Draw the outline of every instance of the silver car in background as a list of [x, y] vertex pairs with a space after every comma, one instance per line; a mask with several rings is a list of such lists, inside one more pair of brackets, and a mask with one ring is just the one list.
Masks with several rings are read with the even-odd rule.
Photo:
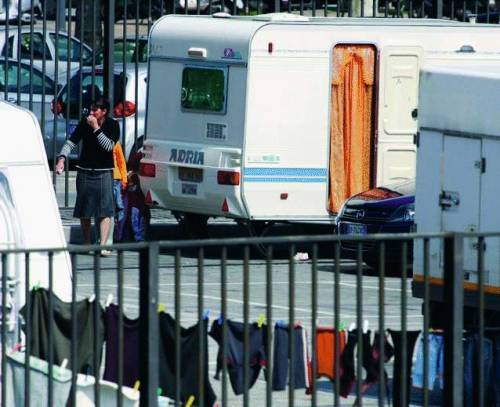
[[[57, 82], [61, 84], [65, 84], [67, 80], [68, 58], [68, 34], [60, 31], [57, 36], [57, 47], [56, 46], [56, 31], [46, 30], [45, 35], [42, 29], [38, 28], [34, 29], [32, 39], [31, 36], [31, 27], [27, 26], [21, 27], [21, 32], [19, 37], [18, 26], [10, 26], [7, 34], [5, 27], [0, 27], [0, 58], [4, 59], [8, 52], [8, 57], [13, 59], [20, 60], [27, 63], [31, 63], [41, 71], [43, 66], [43, 57], [45, 52], [45, 74], [55, 81], [56, 48], [57, 48], [58, 64], [58, 75]], [[80, 40], [73, 36], [69, 37], [70, 45], [69, 53], [70, 67], [70, 71], [80, 67], [80, 53], [82, 57], [82, 66], [88, 66], [92, 64], [92, 50], [88, 45], [80, 43]], [[8, 44], [6, 44], [6, 33], [8, 37]], [[30, 58], [33, 53], [33, 59]]]
[[[46, 122], [44, 132], [44, 142], [49, 162], [54, 159], [54, 153], [57, 155], [66, 140], [70, 136], [82, 117], [82, 108], [89, 108], [92, 100], [104, 95], [104, 71], [102, 66], [97, 66], [93, 74], [91, 67], [82, 67], [82, 79], [80, 84], [80, 74], [78, 70], [69, 81], [69, 90], [67, 84], [62, 88], [57, 97], [52, 102], [52, 110], [54, 114], [51, 119]], [[129, 65], [124, 72], [122, 65], [116, 64], [114, 70], [114, 104], [111, 108], [110, 116], [118, 120], [121, 132], [120, 140], [122, 144], [126, 158], [141, 147], [144, 135], [144, 125], [146, 101], [147, 79], [147, 64], [138, 65], [137, 76], [135, 66]], [[69, 158], [77, 161], [79, 151], [75, 148]], [[56, 136], [54, 145], [54, 126], [56, 126]], [[138, 91], [136, 99], [136, 82]]]
[[[0, 99], [30, 109], [30, 92], [32, 92], [31, 102], [32, 110], [41, 124], [42, 120], [42, 111], [45, 111], [45, 120], [49, 120], [52, 118], [51, 105], [51, 101], [56, 93], [56, 84], [48, 75], [44, 75], [41, 70], [27, 63], [9, 59], [6, 64], [6, 59], [0, 59]], [[6, 69], [7, 71], [7, 83], [6, 80]], [[59, 84], [59, 88], [63, 87]]]

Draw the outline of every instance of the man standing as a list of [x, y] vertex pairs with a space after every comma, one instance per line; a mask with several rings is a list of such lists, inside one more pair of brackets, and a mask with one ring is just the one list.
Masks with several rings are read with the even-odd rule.
[[[110, 233], [111, 219], [114, 215], [115, 206], [113, 197], [112, 172], [114, 167], [113, 154], [114, 145], [118, 141], [120, 132], [118, 122], [108, 116], [110, 108], [109, 102], [103, 98], [99, 98], [91, 104], [90, 113], [80, 121], [73, 133], [63, 146], [57, 159], [56, 168], [56, 173], [61, 174], [64, 170], [67, 157], [71, 151], [81, 141], [81, 151], [77, 171], [76, 186], [77, 196], [73, 216], [79, 218], [84, 238], [85, 244], [91, 244], [91, 218], [94, 217], [99, 224], [100, 238], [101, 243], [105, 244]], [[110, 252], [102, 249], [101, 255], [108, 256]]]

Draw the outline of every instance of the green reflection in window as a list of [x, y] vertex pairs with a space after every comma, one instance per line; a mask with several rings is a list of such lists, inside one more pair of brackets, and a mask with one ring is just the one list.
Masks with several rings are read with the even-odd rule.
[[205, 111], [223, 112], [225, 105], [225, 78], [224, 71], [220, 69], [187, 67], [183, 69], [181, 99], [182, 108]]

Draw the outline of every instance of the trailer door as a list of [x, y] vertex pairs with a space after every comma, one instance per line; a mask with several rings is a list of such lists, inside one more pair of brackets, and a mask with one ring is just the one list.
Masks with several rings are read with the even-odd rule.
[[353, 195], [370, 188], [373, 164], [374, 104], [374, 91], [376, 56], [376, 48], [372, 45], [342, 44], [334, 46], [332, 60], [330, 139], [329, 177], [329, 193], [328, 208], [331, 213], [338, 213], [344, 201]]
[[418, 104], [419, 71], [422, 59], [423, 51], [421, 47], [413, 46], [390, 46], [384, 48], [381, 53], [379, 91], [379, 100], [376, 151], [376, 185], [383, 185], [414, 178], [416, 163], [416, 149], [413, 143], [413, 137], [417, 130], [416, 111]]
[[[442, 230], [449, 232], [479, 232], [480, 187], [481, 177], [481, 140], [445, 135], [443, 145], [442, 165], [443, 167], [442, 190], [439, 197], [439, 201], [441, 208], [441, 214]], [[474, 281], [478, 281], [472, 274], [477, 268], [477, 238], [465, 238], [464, 243], [464, 268], [466, 279]]]

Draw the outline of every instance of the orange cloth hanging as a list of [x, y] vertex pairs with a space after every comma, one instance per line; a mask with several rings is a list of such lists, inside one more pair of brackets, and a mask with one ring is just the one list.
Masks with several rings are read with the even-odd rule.
[[332, 98], [330, 132], [330, 173], [329, 208], [330, 212], [337, 213], [344, 201], [353, 195], [370, 187], [371, 152], [372, 143], [371, 136], [373, 131], [372, 127], [373, 92], [375, 65], [375, 48], [370, 45], [339, 45], [334, 48], [333, 55]]
[[[333, 328], [323, 327], [317, 327], [316, 346], [317, 377], [327, 376], [330, 380], [335, 380], [335, 363], [336, 359], [335, 350], [335, 331]], [[345, 331], [339, 331], [339, 364], [340, 362], [340, 357], [346, 345], [346, 338]]]

